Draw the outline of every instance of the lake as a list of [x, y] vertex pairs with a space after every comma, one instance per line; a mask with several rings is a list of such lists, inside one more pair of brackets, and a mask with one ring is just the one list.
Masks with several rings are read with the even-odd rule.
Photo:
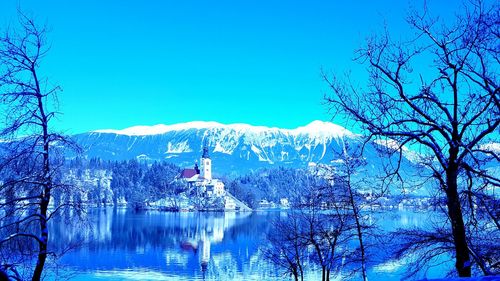
[[[84, 216], [84, 221], [73, 224], [68, 222], [54, 221], [51, 225], [51, 246], [62, 250], [69, 244], [72, 248], [58, 262], [59, 275], [70, 276], [72, 280], [260, 280], [290, 280], [262, 258], [262, 247], [265, 243], [265, 236], [271, 226], [269, 222], [277, 216], [286, 216], [286, 212], [272, 211], [260, 211], [249, 213], [204, 213], [188, 212], [174, 213], [154, 211], [137, 212], [127, 209], [91, 209]], [[385, 230], [400, 226], [417, 226], [427, 222], [425, 213], [398, 210], [379, 214], [377, 219]], [[369, 280], [400, 280], [405, 265], [399, 261], [383, 260], [369, 265]], [[437, 267], [427, 273], [427, 277], [441, 277], [445, 274]], [[320, 272], [309, 272], [307, 278], [313, 280], [320, 280]]]

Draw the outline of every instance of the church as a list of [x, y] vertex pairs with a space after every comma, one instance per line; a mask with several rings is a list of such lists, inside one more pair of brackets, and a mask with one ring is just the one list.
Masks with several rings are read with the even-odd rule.
[[220, 180], [212, 178], [212, 164], [207, 145], [204, 145], [201, 160], [201, 170], [196, 163], [193, 169], [184, 169], [180, 175], [180, 179], [187, 182], [188, 186], [190, 190], [195, 190], [197, 195], [201, 197], [221, 197], [225, 195], [224, 183]]

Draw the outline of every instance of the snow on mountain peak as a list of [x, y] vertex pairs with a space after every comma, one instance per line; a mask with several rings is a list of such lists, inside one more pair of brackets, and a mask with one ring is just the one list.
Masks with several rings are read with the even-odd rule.
[[500, 143], [493, 142], [490, 142], [483, 144], [479, 146], [480, 149], [488, 151], [493, 153], [497, 155], [500, 155]]
[[94, 133], [107, 133], [132, 136], [140, 136], [164, 134], [171, 131], [178, 131], [192, 129], [226, 129], [233, 130], [237, 132], [249, 132], [258, 135], [265, 132], [273, 132], [282, 133], [288, 135], [310, 135], [316, 137], [327, 137], [340, 138], [346, 136], [355, 136], [350, 131], [338, 125], [328, 122], [320, 121], [316, 120], [305, 126], [299, 127], [295, 129], [281, 129], [276, 127], [256, 126], [242, 123], [238, 123], [226, 125], [217, 122], [209, 121], [193, 121], [191, 122], [168, 125], [161, 124], [152, 126], [135, 126], [120, 130], [108, 129], [91, 131]]
[[330, 122], [327, 122], [316, 120], [307, 125], [293, 130], [292, 131], [298, 134], [305, 134], [314, 135], [329, 136], [337, 138], [347, 136], [354, 136], [354, 134], [345, 128]]
[[398, 141], [388, 138], [384, 139], [378, 139], [372, 140], [375, 144], [389, 148], [391, 150], [397, 150], [401, 149], [404, 156], [410, 161], [414, 163], [418, 163], [421, 162], [423, 155], [411, 150], [406, 146], [405, 145], [401, 146], [401, 145]]
[[154, 135], [163, 134], [172, 131], [176, 131], [192, 129], [205, 129], [224, 126], [224, 125], [216, 122], [210, 121], [209, 122], [203, 121], [194, 121], [190, 122], [168, 125], [161, 124], [150, 126], [135, 126], [119, 130], [112, 129], [96, 130], [91, 132], [98, 133], [107, 133], [123, 135], [135, 136]]

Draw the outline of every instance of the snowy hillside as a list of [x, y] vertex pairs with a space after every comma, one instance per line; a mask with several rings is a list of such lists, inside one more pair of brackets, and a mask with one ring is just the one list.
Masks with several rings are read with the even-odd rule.
[[[120, 160], [137, 158], [143, 160], [156, 160], [167, 159], [171, 162], [185, 167], [194, 165], [195, 161], [199, 159], [203, 143], [207, 143], [212, 157], [215, 173], [222, 174], [238, 174], [259, 168], [273, 166], [306, 167], [312, 163], [330, 163], [335, 160], [335, 151], [341, 151], [344, 141], [355, 145], [360, 143], [360, 138], [348, 130], [340, 126], [329, 122], [315, 121], [305, 126], [294, 129], [287, 129], [273, 128], [243, 124], [234, 124], [226, 125], [214, 122], [202, 122], [198, 121], [171, 125], [137, 126], [121, 130], [99, 130], [75, 136], [77, 141], [84, 149], [87, 156], [105, 159]], [[380, 166], [379, 160], [374, 147], [378, 145], [373, 143], [367, 154], [370, 166]]]

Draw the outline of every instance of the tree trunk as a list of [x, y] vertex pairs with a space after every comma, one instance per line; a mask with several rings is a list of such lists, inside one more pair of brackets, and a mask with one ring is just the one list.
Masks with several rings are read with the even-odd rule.
[[293, 268], [295, 269], [292, 269], [292, 273], [294, 277], [294, 279], [296, 281], [298, 281], [298, 274], [297, 269]]
[[[299, 252], [299, 248], [297, 244], [295, 242], [294, 246], [295, 253], [295, 257], [299, 274], [300, 276], [301, 281], [303, 281], [303, 270], [300, 257], [301, 253]], [[298, 241], [294, 241], [296, 242]]]
[[451, 164], [447, 172], [447, 180], [446, 178], [447, 187], [446, 191], [447, 199], [448, 214], [451, 221], [453, 239], [454, 239], [456, 262], [455, 266], [459, 276], [462, 277], [471, 277], [471, 265], [469, 252], [467, 243], [462, 211], [457, 188], [457, 179], [458, 175], [457, 168]]
[[[354, 193], [353, 195], [350, 179], [348, 179], [348, 187], [350, 203], [352, 208], [355, 220], [358, 239], [360, 247], [361, 257], [362, 276], [364, 281], [368, 280], [367, 279], [366, 272], [366, 264], [365, 249], [363, 241], [362, 230], [359, 216], [359, 211], [355, 201], [354, 200]], [[350, 178], [351, 175], [349, 171], [348, 177]]]
[[300, 277], [301, 281], [303, 281], [304, 275], [302, 266], [300, 262], [300, 260], [298, 264], [298, 265]]
[[40, 232], [41, 232], [39, 244], [39, 251], [35, 268], [32, 278], [32, 281], [37, 281], [41, 280], [42, 273], [45, 263], [47, 255], [48, 234], [47, 219], [47, 214], [51, 193], [52, 183], [49, 150], [50, 146], [49, 144], [48, 121], [45, 111], [37, 76], [33, 67], [32, 71], [34, 80], [36, 84], [37, 92], [38, 109], [41, 117], [41, 122], [43, 142], [43, 149], [42, 153], [43, 157], [43, 169], [41, 189], [42, 188], [40, 207]]
[[32, 277], [32, 281], [37, 281], [41, 280], [42, 273], [45, 263], [47, 255], [48, 231], [46, 218], [47, 214], [47, 210], [50, 196], [50, 189], [45, 187], [45, 191], [42, 196], [41, 203], [41, 214], [40, 223], [41, 235], [39, 245], [39, 251], [36, 266]]

